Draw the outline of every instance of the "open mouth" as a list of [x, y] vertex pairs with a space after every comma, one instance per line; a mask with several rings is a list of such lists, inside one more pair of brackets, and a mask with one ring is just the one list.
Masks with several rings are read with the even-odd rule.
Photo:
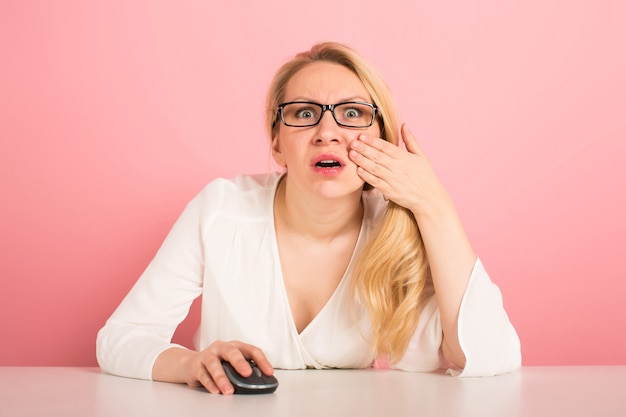
[[336, 160], [326, 159], [324, 160], [318, 161], [315, 165], [316, 167], [323, 168], [339, 168], [343, 165], [338, 161]]

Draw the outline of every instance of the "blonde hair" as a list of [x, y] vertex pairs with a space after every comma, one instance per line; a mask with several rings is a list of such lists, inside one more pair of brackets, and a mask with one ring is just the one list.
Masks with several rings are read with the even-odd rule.
[[[420, 311], [425, 301], [433, 292], [427, 259], [418, 226], [412, 212], [390, 201], [385, 212], [377, 225], [371, 238], [356, 260], [352, 282], [355, 305], [363, 305], [368, 309], [372, 330], [372, 346], [377, 354], [386, 354], [392, 364], [399, 361], [406, 351], [409, 342], [417, 327]], [[290, 79], [301, 69], [314, 62], [329, 62], [341, 65], [349, 69], [357, 75], [370, 95], [374, 104], [379, 108], [379, 121], [382, 138], [397, 145], [399, 141], [399, 131], [395, 108], [390, 91], [382, 78], [374, 68], [352, 49], [339, 43], [325, 42], [313, 46], [310, 51], [299, 53], [278, 70], [270, 86], [266, 107], [266, 127], [271, 141], [279, 128], [277, 120], [277, 107], [283, 101], [286, 87]], [[366, 184], [365, 189], [371, 188]]]

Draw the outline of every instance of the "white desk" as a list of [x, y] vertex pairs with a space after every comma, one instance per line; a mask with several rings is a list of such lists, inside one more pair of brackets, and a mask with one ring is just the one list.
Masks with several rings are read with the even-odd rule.
[[201, 389], [193, 389], [184, 385], [135, 380], [103, 374], [96, 368], [50, 368], [0, 367], [0, 417], [27, 416], [87, 416], [120, 417], [129, 416], [152, 417], [217, 416], [292, 417], [319, 416], [323, 417], [344, 416], [352, 417], [371, 416], [434, 416], [438, 417], [457, 416], [503, 417], [526, 416], [587, 416], [626, 416], [626, 366], [612, 367], [526, 367], [515, 373], [490, 378], [458, 379], [440, 374], [426, 374], [373, 370], [275, 371], [281, 385], [274, 394], [250, 396], [229, 396], [213, 395]]

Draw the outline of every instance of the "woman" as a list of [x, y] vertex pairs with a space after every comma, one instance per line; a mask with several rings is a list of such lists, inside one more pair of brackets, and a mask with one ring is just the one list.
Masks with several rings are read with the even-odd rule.
[[[452, 202], [405, 124], [399, 130], [390, 94], [381, 78], [362, 57], [346, 46], [324, 42], [286, 63], [277, 73], [270, 87], [267, 105], [267, 125], [273, 157], [284, 172], [214, 180], [187, 206], [148, 268], [99, 333], [97, 344], [98, 361], [104, 371], [124, 376], [200, 385], [214, 393], [233, 393], [220, 361], [229, 361], [244, 377], [252, 371], [244, 358], [252, 358], [263, 372], [271, 376], [274, 368], [359, 368], [371, 366], [376, 357], [387, 357], [392, 368], [415, 371], [431, 371], [442, 368], [463, 376], [492, 375], [517, 369], [521, 361], [519, 340], [502, 306], [500, 291], [490, 280], [467, 239]], [[171, 337], [195, 298], [202, 295], [201, 322], [196, 341], [197, 351], [171, 344]]]

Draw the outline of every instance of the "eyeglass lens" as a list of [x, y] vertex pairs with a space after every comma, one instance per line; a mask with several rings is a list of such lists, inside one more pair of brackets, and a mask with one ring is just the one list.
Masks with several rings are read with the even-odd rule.
[[[367, 127], [372, 124], [374, 116], [374, 110], [373, 106], [362, 103], [350, 102], [333, 106], [333, 115], [336, 121], [341, 125], [352, 127]], [[282, 106], [282, 114], [285, 124], [293, 126], [298, 126], [302, 127], [315, 125], [319, 122], [323, 114], [323, 106], [315, 103], [289, 103]]]

